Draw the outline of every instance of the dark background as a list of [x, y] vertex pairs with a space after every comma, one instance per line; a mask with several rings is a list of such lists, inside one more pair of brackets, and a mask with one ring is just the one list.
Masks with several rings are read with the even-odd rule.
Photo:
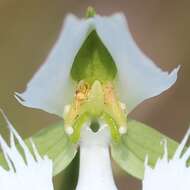
[[[32, 76], [39, 66], [44, 60], [58, 35], [63, 19], [66, 14], [71, 12], [79, 16], [83, 16], [88, 5], [94, 6], [99, 14], [108, 15], [120, 11], [126, 14], [131, 31], [138, 44], [148, 56], [149, 56], [162, 68], [169, 71], [180, 64], [181, 68], [177, 82], [172, 88], [160, 96], [149, 100], [138, 106], [130, 115], [134, 118], [144, 122], [177, 140], [181, 139], [187, 129], [190, 118], [190, 88], [189, 90], [190, 77], [190, 0], [111, 0], [107, 1], [89, 0], [11, 0], [0, 0], [0, 105], [6, 112], [16, 128], [22, 136], [26, 137], [31, 135], [35, 132], [59, 119], [56, 117], [38, 110], [23, 107], [14, 99], [13, 95], [15, 91], [23, 91], [27, 82]], [[118, 174], [117, 181], [120, 190], [131, 189], [141, 189], [141, 183], [121, 172], [120, 174], [116, 168]], [[55, 178], [56, 190], [61, 190], [62, 174]]]

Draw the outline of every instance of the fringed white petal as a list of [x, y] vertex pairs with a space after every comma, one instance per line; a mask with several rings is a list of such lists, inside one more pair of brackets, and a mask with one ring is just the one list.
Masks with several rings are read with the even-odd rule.
[[78, 184], [76, 190], [117, 190], [117, 188], [114, 182], [113, 178], [110, 158], [109, 151], [110, 138], [109, 134], [108, 127], [102, 125], [98, 132], [95, 133], [87, 126], [84, 127], [81, 132], [80, 151], [80, 166], [79, 179]]
[[190, 135], [190, 128], [175, 153], [175, 154], [171, 160], [169, 160], [168, 155], [167, 144], [166, 142], [164, 146], [165, 152], [163, 158], [158, 160], [156, 164], [155, 168], [151, 168], [146, 162], [145, 169], [145, 174], [143, 182], [143, 190], [173, 190], [189, 190], [190, 188], [190, 168], [187, 164], [188, 159], [189, 161], [190, 155], [190, 147], [186, 149], [184, 153], [181, 153], [185, 150], [185, 146]]
[[[22, 139], [11, 124], [3, 113], [4, 116], [7, 122], [8, 127], [10, 131], [10, 146], [6, 143], [4, 139], [0, 136], [0, 145], [7, 163], [9, 168], [8, 170], [7, 170], [0, 166], [0, 189], [3, 190], [53, 190], [52, 175], [52, 162], [47, 156], [41, 157], [38, 152], [33, 142], [31, 141], [34, 157]], [[20, 153], [17, 148], [15, 142], [15, 138], [24, 153], [24, 158]]]
[[25, 93], [16, 93], [16, 96], [20, 103], [26, 106], [41, 109], [58, 115], [63, 117], [63, 109], [66, 104], [70, 103], [73, 92], [73, 85], [70, 76], [70, 70], [75, 57], [86, 38], [93, 29], [95, 28], [100, 38], [110, 53], [114, 60], [118, 70], [117, 83], [118, 92], [122, 102], [126, 103], [128, 111], [131, 111], [133, 108], [146, 99], [158, 95], [169, 88], [176, 80], [179, 67], [175, 69], [169, 74], [158, 68], [137, 46], [129, 30], [123, 14], [116, 14], [109, 17], [96, 16], [89, 19], [79, 19], [72, 15], [67, 16], [66, 20], [58, 40], [53, 48], [44, 64], [34, 76], [28, 84]]

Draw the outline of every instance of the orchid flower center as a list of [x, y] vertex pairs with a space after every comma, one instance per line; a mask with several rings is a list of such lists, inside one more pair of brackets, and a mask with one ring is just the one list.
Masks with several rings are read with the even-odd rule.
[[91, 85], [84, 81], [80, 81], [76, 89], [73, 101], [71, 105], [66, 105], [64, 113], [65, 131], [70, 137], [73, 143], [77, 143], [80, 138], [80, 132], [85, 123], [89, 122], [93, 122], [94, 120], [98, 120], [107, 123], [113, 140], [118, 141], [120, 140], [120, 135], [124, 134], [127, 130], [126, 111], [125, 106], [119, 102], [114, 88], [111, 82], [102, 83], [96, 79]]

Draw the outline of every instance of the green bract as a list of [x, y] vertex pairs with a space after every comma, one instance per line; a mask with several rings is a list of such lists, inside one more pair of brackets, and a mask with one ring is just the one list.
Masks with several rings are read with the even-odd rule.
[[91, 83], [95, 81], [96, 80], [98, 80], [102, 82], [108, 81], [112, 81], [115, 77], [117, 72], [117, 69], [112, 57], [104, 45], [101, 41], [96, 32], [97, 31], [92, 31], [89, 35], [86, 40], [83, 44], [75, 58], [74, 62], [71, 69], [71, 75], [74, 80], [78, 81], [85, 80]]

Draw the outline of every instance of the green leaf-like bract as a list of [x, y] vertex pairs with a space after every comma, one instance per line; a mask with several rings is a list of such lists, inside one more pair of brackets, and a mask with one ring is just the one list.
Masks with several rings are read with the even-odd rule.
[[[69, 139], [65, 133], [63, 125], [59, 123], [59, 124], [51, 126], [41, 130], [33, 136], [31, 137], [35, 144], [41, 156], [42, 155], [46, 155], [51, 159], [53, 160], [53, 175], [56, 175], [68, 166], [75, 156], [76, 154], [76, 150], [75, 146], [71, 143]], [[7, 164], [6, 163], [4, 157], [2, 153], [0, 153], [0, 166], [7, 168]], [[32, 151], [30, 140], [26, 138], [25, 142]], [[21, 150], [21, 146], [18, 146], [18, 149]], [[22, 153], [23, 155], [23, 151], [19, 151]]]
[[166, 139], [167, 141], [169, 158], [173, 158], [172, 157], [178, 145], [178, 143], [162, 134], [154, 129], [134, 120], [130, 120], [128, 123], [128, 129], [127, 134], [122, 136], [121, 141], [119, 144], [113, 143], [111, 147], [111, 153], [113, 158], [120, 167], [133, 176], [143, 180], [144, 170], [145, 157], [148, 156], [149, 165], [153, 167], [158, 159], [158, 158], [162, 157], [164, 151], [163, 146], [163, 144], [161, 144], [162, 140]]
[[95, 30], [89, 34], [89, 35], [83, 44], [76, 56], [73, 64], [71, 70], [71, 75], [74, 80], [77, 81], [85, 80], [91, 83], [92, 83], [96, 80], [98, 80], [102, 82], [109, 81], [113, 80], [116, 76], [117, 70], [116, 66], [110, 54], [98, 36]]

